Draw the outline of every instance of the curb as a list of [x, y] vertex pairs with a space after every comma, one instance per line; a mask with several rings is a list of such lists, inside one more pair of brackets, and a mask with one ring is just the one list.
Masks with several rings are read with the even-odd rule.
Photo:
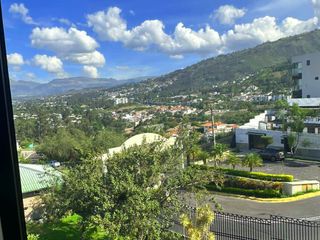
[[312, 198], [320, 196], [320, 191], [308, 193], [301, 195], [292, 197], [280, 198], [263, 198], [251, 197], [242, 195], [238, 195], [226, 193], [212, 191], [218, 195], [231, 197], [241, 199], [258, 202], [263, 203], [285, 203], [298, 201]]

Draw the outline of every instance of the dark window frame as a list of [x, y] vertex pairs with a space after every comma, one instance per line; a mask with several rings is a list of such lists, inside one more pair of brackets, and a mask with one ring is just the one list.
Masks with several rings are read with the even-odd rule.
[[310, 60], [306, 60], [306, 65], [309, 66], [310, 66], [311, 62]]
[[20, 179], [18, 158], [16, 144], [11, 95], [7, 61], [2, 13], [2, 9], [0, 4], [0, 100], [0, 142], [2, 151], [0, 171], [0, 186], [2, 194], [0, 198], [1, 208], [0, 213], [3, 240], [26, 240], [27, 238], [21, 187]]

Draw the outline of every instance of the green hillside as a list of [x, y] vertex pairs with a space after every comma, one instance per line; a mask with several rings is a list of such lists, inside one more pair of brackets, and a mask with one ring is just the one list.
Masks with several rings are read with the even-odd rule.
[[[269, 79], [274, 87], [280, 87], [274, 85], [274, 82], [280, 80], [283, 86], [290, 86], [290, 65], [291, 57], [297, 55], [314, 52], [320, 50], [320, 30], [316, 30], [311, 32], [298, 35], [292, 37], [284, 38], [274, 42], [268, 42], [252, 48], [236, 52], [207, 59], [181, 70], [176, 71], [149, 81], [138, 84], [144, 91], [149, 88], [151, 90], [147, 95], [154, 93], [160, 96], [170, 96], [178, 94], [187, 94], [212, 88], [213, 85], [226, 81], [230, 82], [235, 81], [239, 81], [244, 77], [250, 74], [256, 75], [251, 83], [258, 85], [265, 85]], [[265, 76], [258, 76], [261, 71]], [[269, 90], [267, 86], [265, 90]]]

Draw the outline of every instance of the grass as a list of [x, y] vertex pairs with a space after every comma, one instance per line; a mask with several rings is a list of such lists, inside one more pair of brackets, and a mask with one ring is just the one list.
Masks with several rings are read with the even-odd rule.
[[[80, 239], [81, 235], [79, 228], [79, 223], [82, 218], [78, 215], [73, 215], [62, 218], [58, 223], [28, 223], [27, 226], [28, 233], [39, 234], [39, 240], [57, 240], [61, 239], [66, 240], [76, 240]], [[97, 231], [90, 234], [90, 239], [95, 240], [100, 240], [107, 239], [106, 233]]]

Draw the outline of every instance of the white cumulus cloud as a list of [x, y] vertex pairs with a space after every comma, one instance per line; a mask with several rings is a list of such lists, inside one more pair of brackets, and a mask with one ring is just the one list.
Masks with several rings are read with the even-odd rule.
[[84, 52], [91, 52], [95, 50], [99, 46], [97, 42], [84, 31], [81, 31], [75, 28], [71, 27], [68, 31], [63, 28], [56, 27], [48, 28], [41, 28], [37, 27], [32, 30], [30, 37], [32, 46], [39, 48], [44, 48], [61, 54]]
[[320, 18], [320, 0], [312, 0], [312, 2], [314, 10], [315, 18], [316, 16], [319, 20]]
[[94, 32], [96, 32], [101, 40], [118, 41], [122, 42], [125, 46], [140, 51], [148, 50], [151, 46], [155, 46], [159, 50], [167, 53], [173, 56], [188, 52], [193, 52], [211, 49], [211, 50], [215, 49], [220, 42], [219, 33], [208, 26], [204, 29], [196, 31], [186, 27], [181, 23], [177, 24], [173, 37], [165, 33], [165, 25], [159, 20], [147, 20], [132, 29], [128, 29], [126, 21], [120, 16], [121, 10], [117, 7], [111, 7], [105, 11], [100, 11], [87, 15], [88, 25], [92, 27]]
[[50, 73], [56, 74], [58, 77], [62, 77], [66, 74], [65, 73], [63, 69], [63, 63], [59, 58], [55, 56], [40, 55], [36, 54], [33, 59], [33, 63], [37, 66], [38, 66], [42, 69]]
[[[271, 16], [256, 18], [251, 22], [243, 24], [237, 24], [224, 33], [221, 34], [208, 25], [206, 27], [195, 30], [186, 26], [181, 22], [176, 25], [173, 33], [166, 33], [164, 23], [157, 19], [144, 21], [139, 25], [129, 29], [126, 20], [121, 17], [121, 9], [117, 7], [111, 7], [103, 11], [100, 11], [87, 15], [87, 23], [102, 41], [109, 41], [120, 42], [127, 47], [139, 51], [143, 51], [150, 50], [162, 52], [175, 59], [181, 59], [186, 54], [198, 54], [204, 56], [210, 56], [255, 46], [267, 41], [274, 41], [280, 38], [302, 33], [316, 29], [318, 24], [318, 18], [314, 17], [306, 20], [300, 20], [295, 18], [289, 17], [278, 23], [276, 18]], [[231, 24], [236, 19], [244, 15], [246, 11], [245, 9], [238, 9], [230, 5], [226, 5], [220, 7], [215, 13], [220, 22], [227, 24]], [[315, 5], [320, 0], [313, 0]]]
[[26, 6], [22, 3], [14, 3], [10, 5], [9, 12], [20, 17], [24, 23], [25, 22], [27, 24], [36, 24], [32, 18], [29, 14], [29, 9], [25, 7]]
[[102, 53], [96, 50], [100, 46], [95, 39], [88, 35], [86, 31], [81, 31], [74, 27], [71, 27], [67, 30], [61, 27], [41, 28], [37, 27], [32, 30], [30, 37], [32, 46], [39, 48], [53, 51], [57, 55], [61, 58], [67, 60], [72, 61], [76, 63], [88, 65], [93, 65], [97, 67], [102, 67], [105, 63], [105, 59]]
[[16, 66], [20, 66], [24, 64], [24, 60], [22, 55], [18, 53], [11, 53], [13, 54], [8, 54], [7, 57], [8, 64]]
[[105, 57], [98, 51], [92, 51], [94, 52], [84, 53], [76, 53], [70, 54], [64, 58], [67, 60], [69, 60], [80, 64], [87, 65], [92, 65], [97, 67], [101, 67], [104, 66], [105, 62]]
[[84, 67], [83, 65], [83, 71], [86, 76], [93, 78], [97, 78], [99, 76], [97, 68], [93, 66], [89, 66], [85, 65]]
[[258, 44], [268, 41], [275, 41], [281, 38], [290, 36], [313, 30], [317, 28], [317, 18], [312, 18], [305, 21], [300, 20], [290, 17], [286, 18], [279, 24], [277, 24], [275, 17], [266, 16], [264, 17], [254, 19], [251, 23], [235, 25], [233, 29], [222, 35], [223, 44], [225, 49], [229, 50], [237, 50], [245, 48], [252, 47]]
[[229, 25], [231, 25], [235, 23], [235, 20], [244, 16], [246, 12], [246, 9], [242, 8], [237, 8], [231, 5], [222, 5], [224, 6], [220, 6], [217, 10], [215, 10], [211, 16], [211, 18], [216, 19], [222, 24]]

